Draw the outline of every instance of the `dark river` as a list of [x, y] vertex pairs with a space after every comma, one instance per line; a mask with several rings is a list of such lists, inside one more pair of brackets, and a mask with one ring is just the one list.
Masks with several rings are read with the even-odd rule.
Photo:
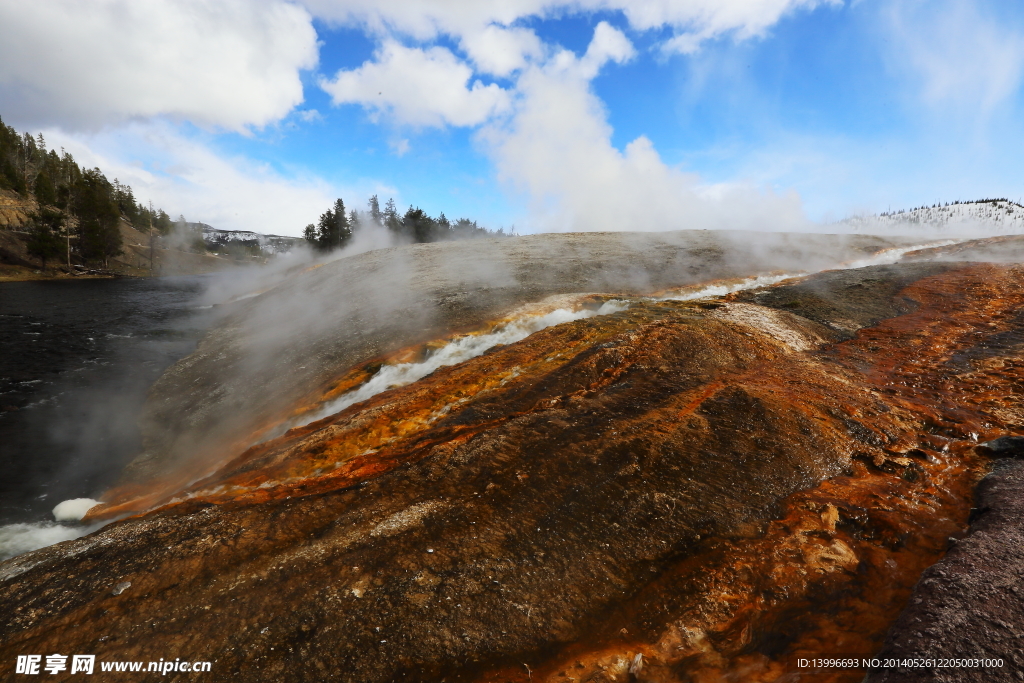
[[140, 439], [136, 421], [148, 389], [167, 366], [191, 352], [216, 315], [213, 309], [199, 306], [209, 280], [203, 277], [18, 282], [0, 283], [0, 526], [52, 520], [50, 510], [65, 499], [94, 497], [115, 480], [122, 466], [139, 451]]

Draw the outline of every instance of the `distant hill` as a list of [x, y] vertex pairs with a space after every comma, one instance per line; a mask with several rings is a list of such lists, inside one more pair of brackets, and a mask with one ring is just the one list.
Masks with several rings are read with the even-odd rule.
[[999, 198], [921, 207], [876, 215], [852, 217], [838, 223], [853, 232], [869, 234], [876, 233], [891, 234], [902, 229], [925, 229], [936, 233], [983, 235], [1017, 234], [1024, 233], [1024, 206], [1004, 198]]
[[219, 249], [229, 250], [233, 246], [242, 246], [258, 250], [264, 255], [269, 255], [289, 252], [306, 241], [302, 238], [265, 234], [249, 231], [222, 230], [201, 222], [191, 222], [186, 224], [189, 229], [202, 233], [203, 240], [211, 251]]

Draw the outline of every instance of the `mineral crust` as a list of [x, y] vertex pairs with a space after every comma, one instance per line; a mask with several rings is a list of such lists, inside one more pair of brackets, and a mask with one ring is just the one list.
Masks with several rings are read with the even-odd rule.
[[[832, 271], [714, 300], [672, 301], [613, 291], [578, 297], [578, 305], [595, 307], [613, 296], [630, 300], [628, 310], [554, 326], [255, 445], [228, 453], [199, 478], [153, 477], [115, 491], [108, 510], [137, 511], [89, 536], [0, 563], [0, 662], [28, 652], [95, 653], [100, 660], [209, 659], [208, 680], [477, 681], [797, 681], [799, 658], [826, 655], [872, 656], [921, 575], [966, 528], [973, 488], [991, 462], [973, 448], [978, 441], [1024, 430], [1018, 397], [1024, 382], [1024, 267], [950, 261]], [[292, 412], [365, 378], [367, 362], [388, 363], [386, 355], [338, 367], [332, 379], [293, 397]], [[817, 671], [815, 681], [857, 681], [864, 671]], [[416, 355], [417, 344], [390, 353]]]

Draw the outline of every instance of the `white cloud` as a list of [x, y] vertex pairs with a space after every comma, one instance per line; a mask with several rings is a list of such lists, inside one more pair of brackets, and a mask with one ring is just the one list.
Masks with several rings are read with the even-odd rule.
[[376, 61], [369, 61], [354, 70], [340, 70], [332, 80], [321, 80], [321, 87], [332, 96], [333, 104], [356, 103], [376, 112], [387, 113], [400, 123], [418, 126], [476, 126], [509, 106], [509, 94], [496, 84], [485, 85], [478, 80], [469, 85], [473, 70], [445, 48], [435, 46], [427, 49], [406, 47], [393, 40], [387, 40], [375, 54]]
[[403, 138], [389, 142], [389, 146], [397, 157], [403, 157], [411, 148], [408, 139]]
[[6, 118], [38, 125], [51, 124], [73, 129], [95, 127], [131, 118], [167, 116], [205, 126], [241, 130], [279, 120], [304, 99], [299, 72], [317, 64], [316, 36], [309, 14], [299, 6], [278, 0], [268, 0], [257, 5], [240, 0], [154, 0], [147, 2], [52, 0], [45, 2], [10, 1], [0, 2], [0, 99]]
[[[385, 114], [400, 124], [419, 126], [475, 126], [507, 111], [511, 103], [510, 92], [493, 83], [485, 85], [477, 79], [470, 85], [473, 69], [447, 49], [440, 47], [422, 48], [408, 47], [388, 38], [375, 54], [375, 59], [351, 70], [339, 70], [333, 79], [322, 79], [320, 85], [331, 96], [334, 104], [357, 103], [378, 115]], [[596, 26], [594, 37], [581, 61], [567, 51], [555, 56], [553, 63], [580, 70], [581, 76], [590, 80], [607, 61], [623, 62], [636, 55], [633, 46], [622, 32], [603, 21]], [[510, 42], [501, 44], [492, 51], [480, 48], [473, 58], [487, 63], [491, 72], [508, 72], [525, 67], [527, 53], [517, 48], [504, 49], [514, 43], [540, 53], [539, 41], [531, 48], [531, 41], [519, 34], [490, 27], [495, 30], [480, 35], [499, 36], [499, 43], [509, 37]], [[535, 41], [535, 34], [526, 31]]]
[[176, 217], [181, 213], [189, 220], [205, 222], [219, 228], [298, 236], [306, 223], [315, 222], [318, 215], [340, 196], [351, 206], [361, 207], [362, 203], [354, 199], [376, 193], [386, 196], [395, 194], [395, 189], [369, 183], [358, 187], [337, 187], [315, 177], [286, 178], [266, 165], [243, 157], [224, 158], [199, 139], [184, 136], [175, 128], [164, 123], [149, 124], [131, 123], [117, 129], [91, 134], [68, 134], [58, 129], [42, 130], [49, 146], [66, 148], [85, 167], [97, 166], [109, 177], [131, 185], [138, 201], [150, 200]]
[[491, 155], [502, 180], [530, 198], [532, 229], [559, 231], [709, 229], [802, 229], [808, 226], [796, 194], [780, 196], [742, 183], [706, 185], [697, 176], [666, 165], [648, 138], [640, 136], [620, 151], [611, 144], [612, 128], [607, 122], [602, 102], [591, 91], [590, 82], [600, 61], [628, 58], [627, 46], [607, 30], [595, 31], [595, 37], [583, 59], [563, 51], [547, 65], [528, 67], [518, 81], [516, 108], [509, 120], [491, 124], [479, 136]]
[[[596, 27], [590, 44], [582, 57], [563, 49], [544, 56], [541, 50], [508, 48], [505, 61], [491, 59], [468, 39], [462, 43], [472, 62], [494, 74], [517, 74], [509, 91], [472, 81], [473, 69], [445, 48], [407, 48], [388, 36], [373, 60], [322, 84], [337, 103], [359, 103], [378, 115], [385, 114], [399, 123], [427, 126], [484, 126], [478, 138], [494, 162], [500, 180], [526, 196], [530, 205], [529, 230], [665, 230], [686, 228], [779, 229], [806, 229], [808, 225], [796, 193], [780, 195], [741, 182], [709, 185], [696, 176], [666, 165], [648, 138], [641, 136], [621, 150], [615, 148], [603, 104], [591, 91], [591, 81], [606, 64], [626, 62], [636, 56], [633, 45], [623, 32], [602, 21]], [[747, 3], [762, 11], [746, 23], [738, 10], [723, 18], [700, 0], [688, 3], [646, 3], [662, 12], [640, 16], [632, 5], [626, 13], [634, 24], [653, 27], [659, 22], [703, 16], [696, 10], [706, 8], [710, 15], [701, 20], [719, 30], [743, 30], [752, 36], [789, 7], [816, 3], [775, 1]], [[470, 33], [472, 21], [463, 16], [457, 20], [442, 13], [424, 13], [424, 4], [412, 2], [401, 16], [377, 13], [377, 23], [384, 31], [401, 28], [424, 39], [433, 31]], [[476, 20], [494, 20], [494, 16], [476, 9]], [[490, 35], [508, 37], [497, 28]], [[507, 3], [523, 9], [530, 3]], [[535, 2], [530, 11], [545, 11]], [[690, 13], [675, 11], [685, 4]], [[445, 10], [459, 3], [445, 3]]]
[[532, 30], [521, 28], [509, 29], [489, 24], [481, 30], [464, 34], [460, 45], [476, 66], [478, 72], [504, 77], [526, 66], [528, 60], [543, 57], [544, 48], [540, 40]]
[[[204, 126], [241, 130], [278, 121], [304, 99], [299, 72], [317, 64], [316, 35], [307, 9], [283, 0], [252, 3], [241, 0], [153, 0], [145, 3], [114, 0], [52, 0], [48, 2], [14, 2], [0, 2], [0, 96], [5, 116], [16, 122], [72, 128], [97, 127], [122, 120], [166, 116]], [[329, 21], [361, 25], [385, 37], [397, 32], [426, 42], [444, 34], [454, 37], [479, 72], [504, 78], [544, 55], [544, 47], [532, 30], [512, 25], [519, 20], [571, 13], [621, 10], [631, 28], [641, 30], [669, 27], [677, 33], [665, 49], [691, 51], [705, 39], [733, 31], [739, 38], [761, 34], [787, 12], [838, 0], [510, 0], [483, 3], [474, 0], [304, 0], [310, 11]], [[467, 89], [458, 60], [426, 49], [410, 64], [442, 86], [442, 94], [427, 100], [428, 116], [462, 126], [461, 119], [477, 121], [501, 108], [504, 98], [497, 86], [475, 85]], [[344, 99], [374, 106], [360, 85], [347, 78], [337, 85]], [[397, 97], [389, 106], [409, 118], [410, 106]]]
[[909, 0], [889, 5], [886, 15], [893, 61], [899, 71], [911, 70], [925, 103], [985, 114], [1019, 89], [1024, 71], [1024, 37], [1019, 28], [985, 14], [982, 3], [953, 0], [923, 3], [918, 0]]
[[703, 42], [725, 34], [733, 34], [738, 41], [763, 35], [785, 15], [798, 10], [810, 10], [822, 5], [842, 5], [841, 0], [651, 0], [646, 2], [632, 3], [624, 2], [622, 7], [632, 27], [643, 30], [667, 26], [675, 29], [675, 35], [663, 44], [662, 49], [668, 53], [694, 53]]
[[381, 35], [399, 32], [421, 41], [430, 40], [441, 34], [459, 36], [476, 34], [489, 25], [509, 26], [519, 20], [532, 17], [543, 18], [564, 14], [583, 14], [597, 11], [622, 12], [632, 29], [645, 30], [667, 27], [673, 29], [676, 35], [665, 44], [666, 51], [692, 52], [705, 40], [728, 33], [734, 33], [739, 40], [761, 35], [786, 14], [799, 9], [812, 9], [822, 4], [841, 4], [841, 0], [505, 0], [501, 2], [481, 2], [477, 0], [394, 0], [390, 2], [375, 0], [303, 0], [305, 6], [317, 16], [339, 24], [362, 25]]
[[591, 79], [596, 76], [601, 67], [609, 61], [620, 63], [630, 60], [635, 56], [635, 51], [631, 43], [622, 32], [603, 21], [596, 26], [592, 40], [585, 54], [580, 62], [584, 77]]
[[[631, 30], [670, 29], [675, 35], [665, 50], [694, 50], [705, 40], [730, 33], [740, 39], [762, 34], [788, 12], [837, 0], [506, 0], [499, 2], [463, 0], [303, 0], [304, 8], [285, 0], [153, 0], [144, 3], [115, 0], [55, 0], [29, 3], [0, 0], [0, 107], [8, 121], [43, 129], [51, 143], [63, 144], [88, 165], [97, 165], [170, 211], [220, 227], [295, 234], [337, 196], [398, 194], [391, 188], [339, 189], [313, 177], [286, 178], [272, 169], [243, 158], [222, 158], [203, 142], [160, 120], [167, 118], [242, 132], [280, 120], [303, 101], [300, 72], [317, 64], [317, 45], [311, 14], [330, 22], [361, 26], [374, 33], [380, 45], [372, 60], [319, 82], [336, 104], [355, 103], [398, 123], [414, 126], [485, 126], [482, 137], [502, 179], [530, 193], [536, 226], [551, 229], [666, 229], [682, 227], [789, 227], [802, 219], [796, 196], [780, 197], [741, 185], [706, 186], [696, 177], [665, 164], [647, 137], [639, 137], [620, 151], [614, 147], [602, 102], [591, 92], [590, 81], [607, 62], [625, 62], [635, 55], [626, 34], [602, 21], [583, 57], [542, 43], [534, 32], [517, 23], [524, 19], [619, 11]], [[441, 36], [451, 37], [465, 58], [430, 42]], [[514, 81], [507, 89], [478, 80], [480, 73]], [[398, 138], [391, 148], [401, 156], [408, 148], [408, 141]], [[104, 131], [89, 135], [59, 132], [90, 128]], [[297, 113], [297, 120], [314, 120], [314, 110]]]
[[323, 120], [323, 117], [317, 109], [309, 109], [307, 110], [303, 110], [296, 112], [297, 117], [304, 122], [309, 123]]
[[508, 26], [520, 19], [532, 16], [543, 16], [559, 6], [567, 6], [569, 2], [545, 0], [503, 0], [499, 2], [482, 2], [478, 0], [392, 0], [388, 2], [377, 0], [302, 0], [302, 4], [314, 15], [336, 24], [362, 26], [380, 35], [390, 35], [397, 32], [421, 41], [431, 40], [441, 34], [460, 36], [466, 33], [478, 31], [491, 24]]

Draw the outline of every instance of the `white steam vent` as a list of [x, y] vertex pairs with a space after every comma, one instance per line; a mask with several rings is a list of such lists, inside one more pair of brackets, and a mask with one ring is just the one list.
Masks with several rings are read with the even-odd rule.
[[57, 522], [66, 521], [81, 521], [88, 511], [95, 506], [101, 504], [99, 501], [88, 498], [78, 498], [64, 501], [60, 503], [53, 509], [52, 513]]

